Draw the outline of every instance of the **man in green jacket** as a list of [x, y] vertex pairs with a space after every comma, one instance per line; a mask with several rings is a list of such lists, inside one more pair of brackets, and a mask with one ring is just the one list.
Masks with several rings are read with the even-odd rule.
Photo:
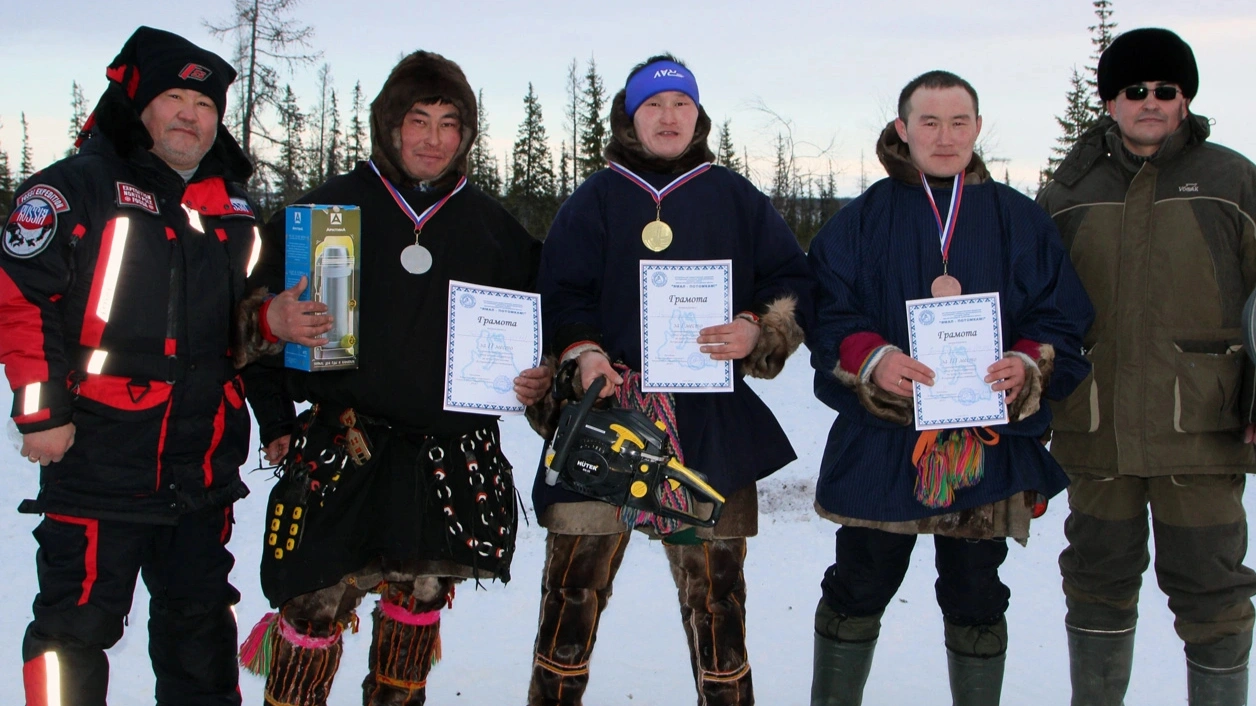
[[1149, 564], [1147, 509], [1150, 504], [1156, 547], [1156, 574], [1185, 645], [1191, 706], [1246, 704], [1256, 573], [1242, 564], [1249, 538], [1242, 498], [1246, 474], [1256, 471], [1252, 364], [1242, 352], [1240, 322], [1243, 305], [1256, 280], [1256, 166], [1239, 154], [1208, 142], [1209, 121], [1188, 111], [1200, 83], [1192, 50], [1179, 36], [1164, 29], [1137, 29], [1119, 36], [1099, 59], [1098, 90], [1110, 115], [1082, 136], [1037, 199], [1055, 220], [1096, 309], [1095, 324], [1083, 342], [1094, 376], [1063, 402], [1054, 404], [1053, 453], [1070, 474], [1070, 514], [1064, 529], [1070, 544], [1061, 555], [1074, 705], [1120, 705], [1129, 681], [1141, 577]]

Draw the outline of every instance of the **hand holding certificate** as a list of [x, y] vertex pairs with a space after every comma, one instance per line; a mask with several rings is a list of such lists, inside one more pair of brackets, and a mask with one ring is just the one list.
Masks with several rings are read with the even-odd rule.
[[525, 407], [516, 396], [514, 379], [523, 371], [540, 365], [541, 351], [540, 298], [535, 294], [469, 284], [450, 280], [449, 290], [444, 410], [489, 414], [523, 414]]
[[1008, 415], [1004, 392], [993, 390], [985, 380], [988, 369], [1002, 358], [1001, 324], [999, 294], [991, 293], [906, 301], [912, 357], [930, 368], [934, 373], [934, 384], [930, 386], [914, 383], [916, 430], [954, 428], [1008, 423]]

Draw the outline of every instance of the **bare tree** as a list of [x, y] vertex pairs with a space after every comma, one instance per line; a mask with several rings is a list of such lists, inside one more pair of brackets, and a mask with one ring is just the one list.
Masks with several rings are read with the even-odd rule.
[[[568, 73], [565, 85], [567, 100], [564, 109], [564, 130], [570, 130], [571, 139], [570, 144], [570, 152], [564, 157], [572, 163], [571, 190], [578, 184], [579, 180], [578, 170], [573, 167], [579, 162], [580, 143], [581, 110], [582, 96], [584, 92], [584, 88], [577, 61], [573, 58], [568, 67]], [[570, 193], [565, 179], [560, 189], [563, 196]], [[567, 169], [565, 160], [562, 164], [562, 169]]]
[[314, 33], [314, 27], [301, 24], [289, 16], [300, 0], [234, 0], [232, 17], [218, 24], [203, 21], [204, 26], [215, 36], [235, 39], [236, 44], [234, 60], [240, 74], [234, 88], [236, 94], [234, 123], [243, 149], [252, 158], [255, 154], [253, 139], [254, 133], [267, 134], [258, 117], [266, 107], [278, 108], [284, 95], [279, 86], [279, 67], [291, 72], [294, 68], [311, 64], [321, 57], [321, 52], [312, 50], [310, 40]]
[[323, 183], [337, 167], [328, 161], [328, 148], [331, 137], [330, 132], [334, 122], [338, 126], [338, 118], [333, 114], [335, 98], [333, 83], [329, 65], [325, 62], [318, 71], [317, 76], [319, 94], [315, 106], [310, 110], [311, 122], [310, 126], [311, 156], [308, 166], [310, 170], [309, 180], [311, 188]]

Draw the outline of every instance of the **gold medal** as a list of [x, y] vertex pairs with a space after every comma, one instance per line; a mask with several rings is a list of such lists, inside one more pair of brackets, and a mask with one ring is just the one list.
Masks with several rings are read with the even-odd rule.
[[664, 222], [660, 220], [656, 220], [649, 223], [643, 228], [642, 235], [643, 244], [649, 249], [654, 252], [660, 252], [669, 247], [673, 240], [673, 234], [671, 228]]
[[934, 279], [931, 285], [931, 293], [935, 297], [959, 296], [962, 292], [962, 288], [958, 280], [948, 274], [944, 274]]

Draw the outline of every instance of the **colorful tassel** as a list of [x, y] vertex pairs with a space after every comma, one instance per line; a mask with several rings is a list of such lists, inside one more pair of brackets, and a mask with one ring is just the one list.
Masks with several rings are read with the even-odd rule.
[[996, 445], [1001, 438], [997, 433], [985, 428], [965, 428], [955, 430], [923, 431], [917, 441], [912, 459], [917, 471], [915, 494], [917, 501], [930, 508], [947, 508], [954, 502], [956, 490], [972, 487], [978, 484], [984, 476], [984, 447]]
[[269, 672], [275, 633], [279, 618], [278, 613], [271, 612], [264, 615], [260, 621], [253, 627], [240, 649], [239, 654], [239, 662], [245, 670], [256, 675], [265, 677]]

